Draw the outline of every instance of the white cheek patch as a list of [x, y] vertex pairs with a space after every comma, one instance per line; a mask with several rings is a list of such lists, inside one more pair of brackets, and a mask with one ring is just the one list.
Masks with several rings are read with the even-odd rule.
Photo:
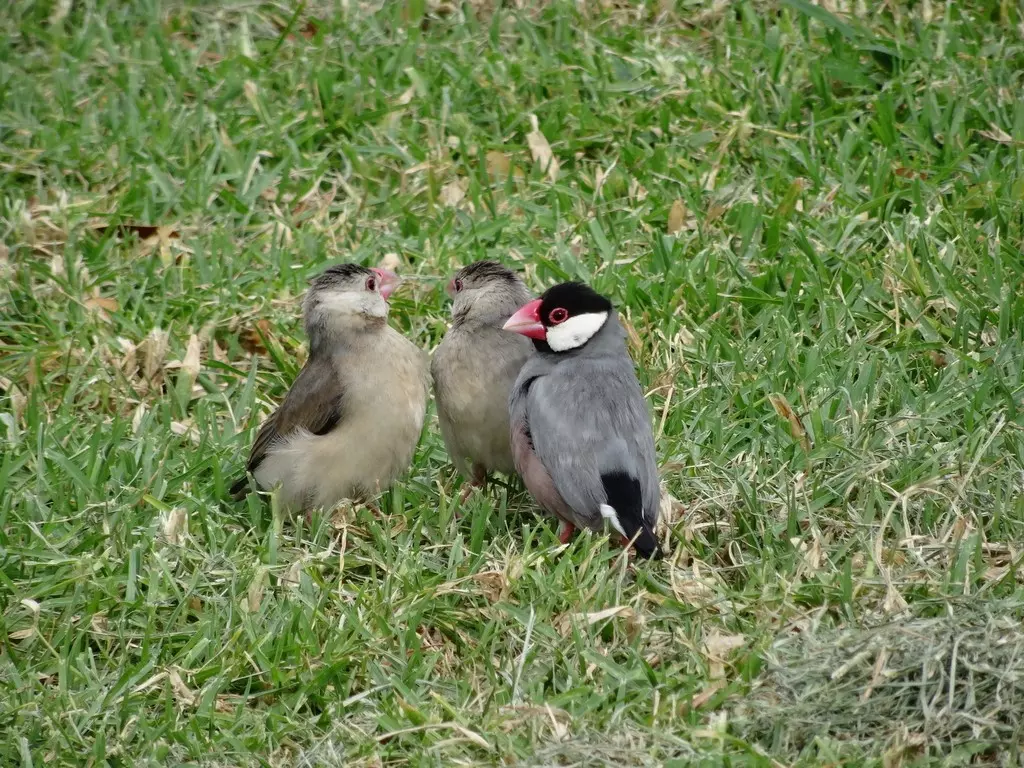
[[604, 325], [608, 316], [608, 312], [598, 312], [594, 313], [585, 313], [572, 317], [561, 324], [547, 328], [546, 337], [547, 343], [553, 351], [559, 352], [578, 348], [591, 339]]
[[609, 505], [605, 504], [602, 504], [598, 507], [603, 518], [609, 522], [613, 528], [625, 538], [629, 538], [620, 523], [615, 509]]
[[373, 317], [383, 317], [387, 315], [387, 304], [377, 293], [366, 291], [331, 291], [323, 295], [320, 299], [320, 305], [323, 310], [332, 315], [347, 315], [364, 314]]
[[359, 311], [362, 301], [362, 297], [359, 292], [331, 290], [322, 294], [319, 301], [321, 308], [327, 312], [333, 314], [354, 313]]

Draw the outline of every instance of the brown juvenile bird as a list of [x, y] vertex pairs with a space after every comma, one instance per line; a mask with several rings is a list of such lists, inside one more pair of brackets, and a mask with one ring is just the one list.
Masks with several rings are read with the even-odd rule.
[[493, 261], [478, 261], [460, 270], [448, 284], [447, 291], [453, 299], [451, 327], [434, 353], [431, 364], [439, 424], [450, 457], [460, 473], [470, 481], [461, 498], [464, 502], [474, 487], [484, 486], [488, 472], [497, 471], [511, 476], [515, 470], [510, 444], [508, 400], [510, 390], [524, 362], [533, 351], [529, 339], [502, 331], [502, 326], [516, 310], [532, 297], [516, 273]]
[[[279, 484], [282, 504], [290, 509], [328, 508], [343, 498], [367, 499], [386, 489], [410, 464], [424, 421], [429, 383], [425, 352], [387, 324], [388, 300], [400, 278], [391, 271], [346, 264], [331, 267], [313, 279], [302, 306], [309, 345], [309, 357], [279, 408], [260, 426], [246, 468], [261, 489], [268, 490]], [[230, 488], [235, 498], [243, 498], [249, 489], [246, 476]]]

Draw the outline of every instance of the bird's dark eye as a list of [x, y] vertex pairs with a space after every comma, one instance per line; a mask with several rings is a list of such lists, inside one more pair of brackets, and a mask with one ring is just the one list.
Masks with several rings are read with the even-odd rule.
[[459, 279], [455, 279], [453, 282], [453, 287], [455, 292], [461, 292], [463, 289], [463, 282]]
[[549, 314], [549, 321], [551, 325], [557, 325], [567, 320], [570, 314], [563, 308], [554, 308]]
[[367, 278], [365, 283], [367, 291], [375, 291], [377, 287], [377, 283], [376, 278], [371, 276]]

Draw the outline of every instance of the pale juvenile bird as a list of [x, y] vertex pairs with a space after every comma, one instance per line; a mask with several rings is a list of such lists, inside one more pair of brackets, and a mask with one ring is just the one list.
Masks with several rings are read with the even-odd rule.
[[[329, 508], [343, 498], [367, 500], [387, 488], [410, 464], [424, 421], [429, 383], [426, 354], [387, 323], [388, 299], [400, 280], [394, 272], [350, 264], [334, 265], [313, 279], [302, 306], [310, 356], [278, 409], [260, 426], [246, 468], [261, 489], [268, 490], [280, 484], [280, 502], [289, 509]], [[243, 498], [249, 487], [244, 476], [230, 488], [235, 498]]]
[[577, 527], [601, 531], [607, 523], [644, 557], [661, 556], [656, 530], [660, 494], [654, 442], [648, 409], [624, 341], [625, 335], [610, 301], [582, 283], [558, 284], [514, 313], [503, 328], [533, 339], [536, 352], [522, 367], [510, 397], [511, 439], [516, 468], [538, 504], [562, 520], [561, 541], [567, 542]]
[[473, 488], [484, 485], [488, 473], [497, 471], [511, 476], [515, 470], [509, 439], [508, 395], [519, 371], [532, 350], [529, 339], [502, 331], [502, 327], [511, 315], [532, 296], [516, 273], [493, 261], [479, 261], [461, 269], [448, 284], [447, 291], [452, 298], [452, 325], [433, 355], [431, 366], [439, 424], [449, 456], [459, 471], [469, 482], [461, 497], [464, 502]]

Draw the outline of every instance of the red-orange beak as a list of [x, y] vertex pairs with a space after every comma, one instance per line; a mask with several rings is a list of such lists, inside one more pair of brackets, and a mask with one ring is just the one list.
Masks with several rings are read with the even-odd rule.
[[370, 268], [379, 277], [379, 294], [387, 301], [389, 297], [397, 287], [402, 280], [395, 272], [380, 268]]
[[535, 299], [522, 307], [510, 317], [508, 321], [503, 325], [503, 329], [521, 334], [530, 338], [541, 340], [546, 339], [546, 330], [540, 320], [539, 310], [542, 303], [542, 299]]

